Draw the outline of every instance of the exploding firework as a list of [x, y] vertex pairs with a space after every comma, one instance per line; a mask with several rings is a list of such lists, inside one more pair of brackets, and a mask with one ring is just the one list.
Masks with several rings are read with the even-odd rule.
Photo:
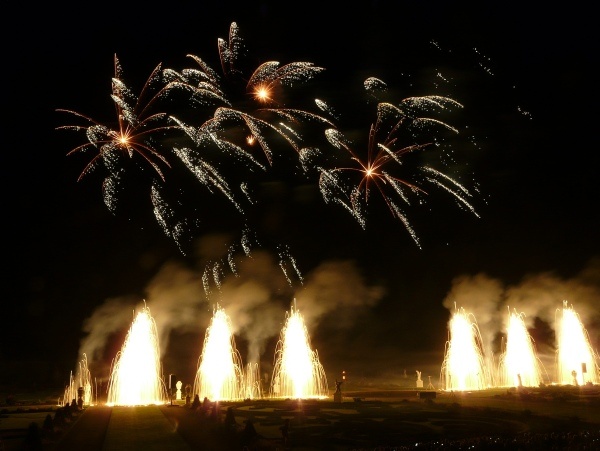
[[117, 116], [117, 126], [112, 128], [99, 122], [92, 118], [72, 110], [60, 109], [56, 111], [69, 113], [86, 122], [82, 125], [67, 125], [56, 127], [64, 130], [83, 131], [88, 141], [72, 149], [67, 155], [92, 151], [96, 153], [80, 174], [79, 180], [102, 164], [110, 172], [103, 185], [104, 202], [112, 212], [116, 207], [116, 199], [124, 172], [123, 155], [132, 159], [137, 156], [141, 158], [153, 168], [157, 175], [164, 181], [162, 165], [169, 169], [170, 165], [165, 156], [158, 150], [156, 136], [177, 126], [165, 123], [168, 117], [164, 112], [152, 113], [152, 106], [160, 99], [166, 97], [171, 86], [161, 84], [161, 64], [156, 67], [147, 80], [139, 96], [135, 95], [123, 81], [121, 64], [115, 54], [114, 61], [115, 74], [112, 80], [112, 92], [111, 97], [115, 105]]
[[572, 307], [569, 307], [567, 301], [563, 301], [563, 306], [562, 310], [557, 310], [556, 328], [557, 342], [557, 380], [559, 384], [582, 385], [586, 383], [598, 384], [600, 381], [600, 375], [598, 363], [598, 356], [591, 346], [587, 332], [583, 325], [579, 316]]
[[83, 405], [86, 406], [91, 405], [92, 401], [92, 383], [90, 371], [88, 367], [87, 356], [85, 353], [82, 359], [79, 363], [74, 377], [71, 371], [69, 384], [65, 389], [61, 405], [65, 405], [79, 399], [79, 390], [82, 389], [82, 397]]
[[[329, 126], [334, 126], [327, 118], [302, 108], [284, 108], [282, 97], [284, 88], [298, 85], [312, 79], [325, 69], [308, 62], [294, 62], [283, 65], [276, 61], [263, 62], [246, 79], [239, 64], [245, 47], [236, 22], [230, 24], [228, 40], [218, 38], [218, 50], [223, 74], [223, 78], [198, 56], [190, 55], [198, 67], [178, 72], [172, 69], [165, 69], [164, 73], [167, 80], [191, 93], [192, 102], [202, 105], [218, 106], [212, 116], [198, 127], [192, 127], [175, 117], [174, 119], [198, 146], [215, 144], [226, 153], [243, 159], [261, 168], [266, 169], [252, 150], [254, 146], [259, 145], [270, 167], [273, 163], [273, 153], [269, 138], [271, 134], [281, 138], [297, 152], [301, 151], [302, 136], [294, 127], [306, 122], [315, 122]], [[184, 148], [183, 152], [193, 171], [194, 162], [201, 161], [193, 151]]]
[[[440, 138], [438, 131], [450, 131], [458, 134], [457, 129], [438, 119], [422, 116], [426, 113], [448, 111], [454, 108], [462, 108], [461, 104], [447, 97], [438, 96], [406, 97], [398, 106], [385, 102], [378, 103], [376, 120], [369, 130], [364, 157], [343, 133], [335, 129], [328, 129], [325, 134], [329, 142], [338, 149], [345, 150], [350, 158], [351, 166], [341, 165], [333, 169], [320, 168], [319, 186], [326, 202], [338, 203], [345, 207], [364, 228], [366, 224], [365, 215], [373, 190], [377, 191], [394, 217], [402, 222], [417, 245], [420, 245], [417, 235], [399, 205], [398, 200], [403, 204], [411, 205], [411, 197], [416, 197], [419, 203], [427, 193], [423, 185], [428, 184], [447, 191], [463, 206], [478, 216], [469, 200], [472, 196], [468, 189], [451, 177], [428, 165], [417, 166], [416, 170], [405, 161], [408, 156], [438, 144]], [[366, 92], [375, 92], [385, 85], [381, 80], [370, 78], [365, 81]], [[413, 143], [428, 137], [429, 141], [418, 144]]]
[[230, 319], [223, 309], [217, 305], [209, 326], [206, 331], [204, 342], [194, 383], [193, 393], [198, 395], [200, 399], [207, 398], [214, 401], [231, 400], [238, 400], [243, 398], [243, 384], [244, 380], [242, 360], [236, 347]]
[[506, 348], [500, 360], [499, 373], [499, 384], [502, 386], [523, 386], [534, 387], [538, 386], [544, 382], [545, 369], [537, 355], [534, 342], [529, 333], [524, 321], [524, 314], [515, 312], [510, 313], [506, 336]]
[[303, 317], [296, 308], [292, 306], [276, 347], [275, 356], [275, 362], [271, 384], [271, 397], [300, 399], [309, 398], [324, 398], [328, 396], [328, 387], [325, 372], [319, 360], [317, 351], [311, 349], [309, 335]]
[[144, 306], [142, 310], [138, 312], [125, 339], [125, 343], [113, 362], [109, 383], [107, 405], [121, 405], [128, 406], [158, 404], [163, 404], [167, 402], [168, 397], [162, 374], [160, 359], [160, 353], [156, 325], [148, 307]]
[[440, 381], [445, 390], [454, 391], [481, 390], [492, 386], [491, 375], [485, 362], [482, 338], [474, 316], [468, 313], [461, 307], [453, 314], [449, 324], [449, 340], [446, 344], [445, 358], [442, 365]]

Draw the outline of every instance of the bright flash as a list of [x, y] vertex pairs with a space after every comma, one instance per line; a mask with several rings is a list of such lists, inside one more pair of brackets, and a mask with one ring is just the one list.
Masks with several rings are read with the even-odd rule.
[[138, 313], [128, 333], [122, 349], [118, 354], [112, 369], [109, 384], [107, 404], [132, 406], [137, 405], [164, 404], [167, 398], [166, 390], [161, 375], [160, 353], [156, 326], [148, 308], [146, 307]]
[[309, 336], [303, 319], [298, 310], [292, 308], [285, 325], [276, 349], [276, 362], [273, 375], [271, 390], [272, 396], [298, 399], [303, 398], [325, 398], [328, 394], [327, 380], [322, 366], [319, 361], [317, 353], [311, 349]]
[[480, 332], [473, 316], [467, 313], [461, 308], [454, 313], [449, 323], [450, 339], [447, 345], [446, 353], [442, 368], [442, 378], [446, 390], [481, 390], [489, 386], [489, 378], [485, 366]]
[[241, 358], [236, 348], [229, 317], [221, 307], [217, 306], [209, 327], [206, 332], [202, 353], [194, 384], [194, 393], [199, 395], [200, 400], [206, 397], [211, 400], [239, 400], [242, 396], [242, 387], [243, 379]]
[[256, 100], [262, 103], [266, 103], [272, 100], [270, 94], [271, 96], [271, 90], [265, 85], [260, 85], [255, 88], [254, 92], [254, 96]]
[[560, 317], [557, 322], [558, 368], [558, 381], [562, 384], [582, 385], [588, 382], [595, 384], [600, 383], [598, 366], [597, 362], [598, 358], [590, 343], [588, 335], [582, 323], [578, 314], [565, 302]]
[[528, 331], [524, 321], [524, 315], [513, 312], [510, 315], [507, 330], [507, 339], [505, 352], [501, 358], [500, 376], [502, 385], [507, 386], [521, 386], [538, 387], [543, 381], [543, 366], [536, 355], [534, 343]]

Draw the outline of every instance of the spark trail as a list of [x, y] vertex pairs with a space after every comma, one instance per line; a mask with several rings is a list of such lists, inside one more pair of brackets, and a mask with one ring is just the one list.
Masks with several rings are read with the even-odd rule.
[[600, 383], [600, 373], [598, 365], [598, 355], [591, 346], [587, 332], [575, 310], [564, 300], [562, 310], [557, 309], [556, 319], [557, 345], [557, 376], [559, 384], [582, 385], [588, 382], [595, 384]]
[[122, 348], [113, 361], [109, 383], [107, 405], [135, 406], [139, 405], [162, 404], [166, 403], [168, 398], [162, 375], [162, 368], [160, 360], [160, 352], [156, 325], [148, 307], [144, 306], [137, 314], [130, 328]]
[[491, 376], [485, 361], [482, 339], [475, 318], [461, 307], [455, 311], [449, 323], [449, 340], [446, 345], [445, 357], [442, 366], [440, 379], [441, 385], [444, 389], [450, 391], [481, 390], [492, 386]]
[[276, 347], [274, 368], [271, 386], [271, 396], [278, 398], [293, 398], [297, 399], [312, 398], [324, 398], [328, 396], [328, 390], [327, 379], [323, 368], [319, 360], [317, 350], [313, 351], [310, 344], [310, 338], [303, 317], [296, 308], [292, 306]]
[[236, 347], [230, 319], [222, 308], [218, 304], [214, 311], [209, 327], [207, 328], [199, 364], [194, 382], [193, 393], [198, 395], [200, 399], [207, 398], [214, 401], [231, 400], [237, 400], [242, 399], [245, 393], [243, 389], [244, 377], [241, 357]]
[[[440, 96], [405, 97], [397, 106], [388, 102], [377, 103], [376, 119], [369, 129], [366, 141], [358, 146], [337, 129], [327, 129], [326, 134], [329, 143], [338, 149], [347, 152], [350, 165], [342, 159], [339, 165], [333, 168], [320, 167], [319, 187], [325, 202], [341, 204], [365, 229], [367, 209], [373, 192], [377, 192], [384, 201], [392, 215], [402, 223], [416, 244], [420, 247], [420, 241], [405, 212], [400, 205], [410, 206], [415, 201], [421, 203], [427, 192], [424, 186], [428, 185], [445, 190], [478, 217], [470, 201], [472, 195], [463, 185], [445, 173], [426, 165], [411, 166], [408, 162], [408, 156], [433, 147], [442, 139], [441, 132], [459, 133], [457, 129], [439, 119], [423, 115], [432, 113], [449, 111], [463, 106], [451, 98]], [[371, 77], [365, 81], [365, 89], [377, 98], [387, 85], [382, 81]]]
[[500, 359], [499, 374], [499, 382], [501, 386], [511, 386], [518, 387], [522, 386], [531, 387], [538, 387], [544, 381], [545, 370], [541, 362], [536, 353], [535, 344], [528, 331], [524, 321], [524, 314], [515, 312], [511, 312], [509, 318], [507, 329], [507, 335], [506, 348]]

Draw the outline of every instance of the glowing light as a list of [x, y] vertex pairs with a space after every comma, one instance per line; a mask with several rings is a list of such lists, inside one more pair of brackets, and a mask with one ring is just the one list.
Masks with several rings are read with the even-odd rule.
[[[563, 310], [557, 310], [557, 325], [556, 329], [557, 341], [557, 379], [559, 384], [582, 385], [586, 383], [598, 384], [600, 381], [598, 363], [598, 356], [591, 346], [587, 332], [582, 323], [579, 316], [572, 308], [568, 306], [567, 301], [563, 301]], [[584, 367], [586, 372], [583, 372]]]
[[271, 92], [269, 88], [265, 85], [259, 85], [254, 88], [254, 96], [257, 101], [264, 103], [266, 103], [272, 100], [270, 96]]
[[301, 399], [308, 398], [324, 398], [328, 396], [328, 390], [327, 381], [324, 370], [318, 358], [317, 352], [311, 349], [309, 335], [300, 312], [292, 306], [276, 347], [274, 368], [270, 391], [272, 397]]
[[83, 394], [82, 398], [84, 407], [92, 404], [92, 387], [91, 374], [88, 368], [87, 355], [83, 353], [83, 357], [79, 364], [74, 377], [71, 371], [69, 384], [65, 389], [61, 405], [69, 404], [74, 400], [78, 401], [79, 397], [79, 389], [83, 388]]
[[213, 401], [230, 400], [238, 400], [243, 398], [243, 378], [241, 358], [236, 348], [230, 319], [223, 309], [217, 305], [209, 326], [206, 331], [200, 362], [195, 378], [193, 391], [201, 400], [205, 397]]
[[260, 375], [260, 369], [258, 363], [248, 363], [244, 372], [243, 395], [243, 399], [259, 399], [263, 397], [262, 389], [262, 385]]
[[130, 406], [139, 405], [162, 404], [166, 403], [168, 397], [161, 371], [160, 354], [156, 326], [148, 308], [145, 305], [135, 318], [128, 333], [122, 349], [117, 355], [113, 363], [109, 383], [107, 405], [121, 405]]
[[491, 386], [491, 376], [485, 364], [481, 335], [474, 316], [466, 313], [464, 309], [460, 308], [453, 314], [449, 324], [449, 332], [450, 338], [446, 345], [445, 357], [442, 366], [440, 381], [445, 390], [455, 390], [459, 391], [472, 390], [481, 390]]
[[535, 387], [543, 383], [545, 371], [541, 362], [537, 356], [534, 342], [529, 333], [524, 321], [524, 314], [515, 312], [510, 313], [507, 329], [506, 349], [500, 360], [499, 376], [501, 386], [524, 386]]

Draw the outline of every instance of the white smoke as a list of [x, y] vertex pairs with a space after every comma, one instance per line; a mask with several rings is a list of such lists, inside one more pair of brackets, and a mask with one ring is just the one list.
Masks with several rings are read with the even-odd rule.
[[443, 304], [452, 313], [454, 309], [463, 307], [468, 313], [473, 313], [479, 327], [485, 346], [491, 346], [491, 342], [497, 334], [502, 334], [510, 313], [514, 311], [525, 314], [524, 320], [529, 328], [533, 327], [535, 318], [544, 322], [556, 332], [556, 316], [558, 311], [562, 310], [564, 300], [575, 310], [592, 338], [598, 335], [598, 331], [591, 329], [600, 319], [600, 311], [598, 302], [600, 298], [600, 258], [594, 258], [576, 275], [570, 278], [564, 278], [552, 272], [546, 272], [526, 275], [519, 284], [505, 286], [500, 280], [485, 274], [478, 274], [473, 276], [463, 275], [455, 278]]
[[[314, 330], [322, 319], [334, 316], [336, 328], [351, 327], [362, 309], [375, 305], [383, 296], [384, 290], [377, 286], [367, 286], [355, 263], [350, 261], [337, 261], [325, 262], [306, 275], [304, 285], [292, 287], [287, 274], [283, 271], [281, 259], [264, 250], [253, 250], [249, 255], [241, 249], [231, 258], [231, 247], [227, 245], [230, 237], [221, 234], [203, 237], [198, 243], [196, 268], [191, 268], [178, 261], [171, 261], [164, 264], [146, 286], [144, 299], [135, 299], [131, 296], [108, 299], [94, 311], [84, 324], [85, 337], [80, 346], [81, 352], [85, 352], [90, 362], [100, 359], [106, 354], [105, 346], [111, 335], [127, 329], [134, 318], [133, 313], [145, 303], [155, 321], [162, 356], [167, 351], [173, 333], [205, 332], [217, 304], [221, 306], [230, 318], [236, 340], [242, 339], [247, 343], [248, 353], [244, 360], [248, 363], [260, 362], [268, 342], [278, 336], [286, 322], [286, 314], [295, 300], [309, 330]], [[211, 289], [206, 291], [206, 274]], [[200, 357], [194, 354], [191, 359]]]

